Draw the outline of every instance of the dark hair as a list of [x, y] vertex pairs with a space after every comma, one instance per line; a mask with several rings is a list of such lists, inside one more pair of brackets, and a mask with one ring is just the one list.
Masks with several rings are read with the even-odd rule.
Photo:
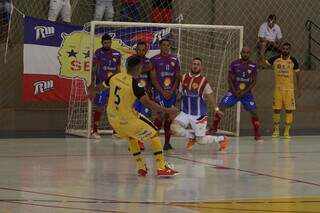
[[136, 66], [138, 66], [141, 62], [140, 58], [135, 56], [132, 56], [128, 58], [126, 64], [127, 71], [131, 72]]
[[285, 44], [284, 42], [282, 46], [289, 46], [289, 48], [291, 48], [291, 44], [289, 42], [285, 42]]
[[104, 34], [101, 39], [102, 42], [108, 40], [112, 40], [112, 37], [108, 34]]
[[271, 14], [268, 16], [268, 20], [272, 20], [276, 21], [276, 15], [275, 14]]
[[166, 38], [162, 38], [164, 39], [161, 39], [159, 43], [160, 45], [164, 42], [166, 42], [166, 41], [170, 43], [170, 40]]
[[142, 41], [138, 41], [136, 45], [136, 46], [141, 45], [147, 46], [146, 42]]
[[199, 57], [194, 57], [193, 60], [200, 60], [198, 61], [202, 62], [202, 59]]

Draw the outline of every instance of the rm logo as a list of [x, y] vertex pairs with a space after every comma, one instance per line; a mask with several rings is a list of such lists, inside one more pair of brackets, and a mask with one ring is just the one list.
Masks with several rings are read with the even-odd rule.
[[42, 39], [56, 35], [55, 34], [55, 28], [53, 27], [40, 26], [36, 26], [34, 29], [36, 30], [36, 40]]
[[41, 93], [47, 92], [53, 89], [54, 87], [53, 80], [49, 80], [47, 81], [38, 81], [33, 84], [34, 88], [34, 95], [43, 94]]

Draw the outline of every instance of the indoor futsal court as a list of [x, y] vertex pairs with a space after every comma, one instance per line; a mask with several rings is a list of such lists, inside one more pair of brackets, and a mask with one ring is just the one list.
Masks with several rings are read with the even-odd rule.
[[181, 138], [174, 138], [172, 143], [176, 149], [173, 155], [166, 157], [181, 174], [172, 178], [156, 178], [153, 166], [153, 157], [150, 153], [150, 147], [147, 143], [144, 155], [150, 171], [146, 177], [137, 177], [135, 164], [127, 150], [127, 143], [107, 136], [100, 141], [72, 137], [64, 138], [27, 138], [1, 139], [0, 144], [1, 171], [0, 196], [1, 212], [104, 212], [217, 212], [221, 213], [242, 212], [292, 212], [311, 213], [320, 212], [319, 151], [320, 153], [319, 136], [297, 136], [289, 140], [280, 139], [276, 140], [266, 137], [264, 142], [257, 143], [250, 137], [231, 138], [230, 147], [226, 153], [217, 152], [214, 146], [206, 146], [195, 145], [192, 151], [185, 151], [185, 140]]

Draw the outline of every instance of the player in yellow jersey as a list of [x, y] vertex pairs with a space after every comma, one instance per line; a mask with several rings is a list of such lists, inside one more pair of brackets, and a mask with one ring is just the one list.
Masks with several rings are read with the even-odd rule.
[[110, 94], [107, 109], [107, 113], [108, 119], [112, 127], [120, 137], [127, 140], [129, 144], [129, 148], [137, 163], [138, 167], [138, 176], [145, 176], [147, 173], [147, 168], [144, 160], [141, 154], [138, 142], [139, 140], [144, 141], [150, 141], [156, 160], [157, 176], [162, 177], [168, 177], [177, 175], [179, 173], [165, 163], [163, 150], [157, 130], [151, 121], [134, 110], [134, 104], [137, 98], [146, 106], [157, 112], [162, 112], [170, 114], [172, 116], [177, 114], [177, 108], [165, 108], [157, 104], [149, 99], [148, 95], [146, 95], [143, 85], [139, 85], [138, 81], [135, 78], [141, 73], [142, 65], [140, 58], [136, 57], [131, 57], [126, 64], [127, 72], [121, 72], [110, 77], [105, 81], [95, 87], [91, 86], [88, 89], [90, 94], [97, 91], [101, 91], [109, 87], [110, 89]]
[[273, 100], [273, 108], [274, 112], [273, 116], [274, 126], [274, 131], [272, 137], [279, 137], [280, 119], [280, 112], [284, 107], [286, 114], [284, 137], [287, 138], [291, 138], [289, 133], [291, 125], [293, 121], [293, 112], [296, 108], [295, 101], [295, 96], [300, 97], [300, 74], [299, 65], [296, 59], [290, 55], [291, 45], [290, 43], [284, 43], [281, 51], [281, 55], [273, 57], [267, 60], [267, 64], [272, 65], [274, 71], [275, 79], [275, 86]]

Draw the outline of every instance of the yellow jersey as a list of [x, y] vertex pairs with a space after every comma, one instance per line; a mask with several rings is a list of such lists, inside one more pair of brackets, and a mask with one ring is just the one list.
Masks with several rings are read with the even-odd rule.
[[107, 107], [107, 114], [109, 119], [116, 120], [128, 120], [139, 117], [138, 113], [134, 110], [133, 106], [136, 100], [140, 98], [145, 95], [145, 91], [143, 86], [138, 84], [140, 83], [130, 75], [125, 72], [121, 72], [114, 75], [107, 79], [103, 84], [106, 88], [108, 87], [110, 88], [110, 92]]
[[276, 56], [269, 59], [268, 63], [273, 66], [274, 73], [275, 77], [275, 89], [286, 90], [294, 90], [294, 77], [296, 72], [299, 72], [299, 65], [297, 61], [294, 57], [289, 56], [287, 59], [283, 59], [281, 55], [280, 56]]

